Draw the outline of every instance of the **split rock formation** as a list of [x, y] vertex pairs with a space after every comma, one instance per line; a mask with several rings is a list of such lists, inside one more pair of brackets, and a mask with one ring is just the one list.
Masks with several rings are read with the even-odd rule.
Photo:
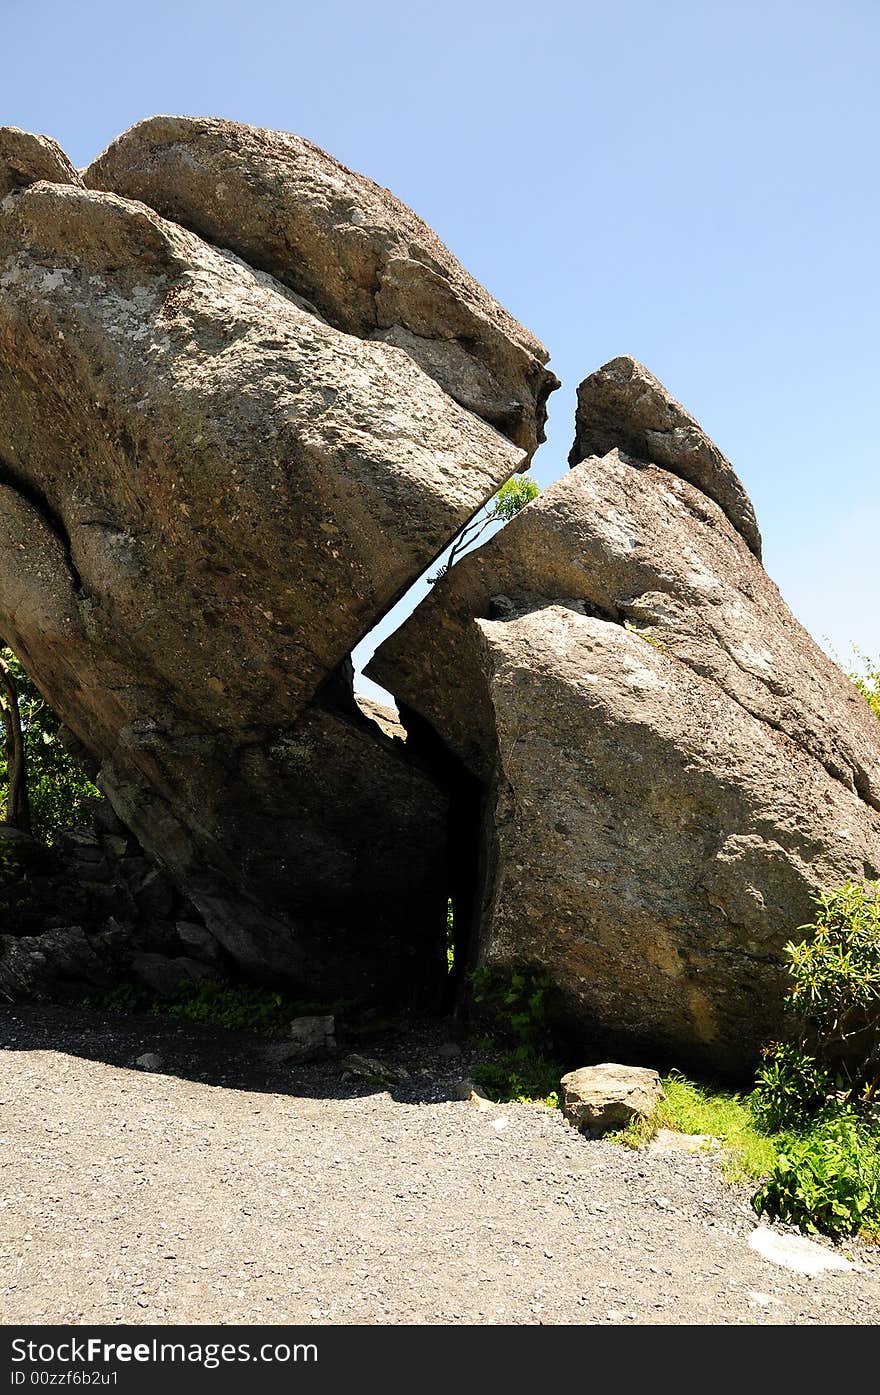
[[732, 466], [682, 406], [633, 358], [615, 358], [580, 385], [572, 469], [479, 550], [457, 563], [378, 653], [369, 672], [397, 698], [405, 730], [353, 698], [350, 653], [543, 439], [547, 397], [556, 385], [544, 348], [474, 281], [426, 225], [394, 197], [301, 138], [224, 121], [160, 116], [137, 124], [80, 174], [50, 139], [0, 129], [0, 630], [89, 758], [117, 815], [165, 870], [228, 957], [250, 976], [291, 985], [310, 998], [429, 1010], [444, 998], [446, 905], [451, 894], [470, 965], [535, 967], [554, 983], [559, 1027], [584, 1042], [618, 1041], [736, 1072], [780, 1026], [782, 949], [822, 888], [880, 870], [880, 742], [875, 721], [854, 689], [793, 618], [763, 568], [755, 511]]

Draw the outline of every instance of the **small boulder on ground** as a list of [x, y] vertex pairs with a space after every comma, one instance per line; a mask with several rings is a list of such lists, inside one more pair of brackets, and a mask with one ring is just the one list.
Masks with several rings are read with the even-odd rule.
[[335, 1053], [336, 1048], [334, 1015], [305, 1015], [291, 1020], [288, 1039], [272, 1043], [265, 1052], [269, 1064], [295, 1064], [324, 1058]]
[[635, 1116], [648, 1117], [665, 1094], [658, 1073], [651, 1069], [605, 1063], [575, 1070], [562, 1077], [563, 1109], [566, 1118], [579, 1129], [595, 1134], [626, 1127]]
[[164, 1059], [160, 1054], [153, 1052], [145, 1052], [136, 1059], [135, 1063], [138, 1068], [148, 1072], [157, 1072], [161, 1070], [164, 1064]]

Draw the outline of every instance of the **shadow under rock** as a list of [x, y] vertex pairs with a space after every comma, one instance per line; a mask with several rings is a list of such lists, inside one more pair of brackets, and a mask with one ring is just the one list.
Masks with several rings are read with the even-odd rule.
[[[367, 1097], [386, 1087], [396, 1102], [412, 1104], [436, 1103], [460, 1099], [457, 1088], [469, 1073], [473, 1057], [466, 1047], [450, 1061], [439, 1049], [454, 1036], [451, 1022], [435, 1021], [364, 1040], [342, 1042], [337, 1055], [322, 1061], [294, 1065], [269, 1063], [266, 1058], [271, 1039], [241, 1032], [199, 1027], [175, 1019], [146, 1014], [122, 1014], [47, 1004], [26, 1003], [0, 1007], [0, 1052], [56, 1051], [150, 1076], [135, 1064], [140, 1055], [153, 1051], [163, 1058], [160, 1074], [229, 1089], [320, 1099], [355, 1099]], [[410, 1079], [385, 1086], [344, 1076], [342, 1063], [351, 1052], [378, 1060], [387, 1066], [406, 1069]]]

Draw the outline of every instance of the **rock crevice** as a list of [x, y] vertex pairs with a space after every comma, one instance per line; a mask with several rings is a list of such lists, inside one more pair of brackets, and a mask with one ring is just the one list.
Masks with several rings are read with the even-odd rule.
[[368, 673], [398, 698], [401, 718], [355, 702], [350, 653], [542, 441], [547, 397], [556, 385], [543, 347], [468, 274], [424, 223], [386, 191], [296, 136], [211, 119], [154, 117], [125, 132], [81, 177], [51, 141], [6, 128], [0, 135], [0, 630], [90, 758], [119, 817], [166, 871], [230, 961], [252, 978], [286, 983], [310, 997], [424, 1011], [446, 1002], [446, 903], [454, 902], [458, 980], [471, 966], [539, 968], [555, 985], [559, 1026], [585, 1045], [612, 1042], [737, 1073], [780, 1028], [783, 945], [809, 917], [815, 892], [880, 869], [880, 740], [868, 706], [791, 615], [760, 563], [761, 539], [751, 502], [731, 464], [693, 418], [640, 363], [614, 358], [580, 384], [571, 470], [479, 549], [457, 562], [376, 655]]

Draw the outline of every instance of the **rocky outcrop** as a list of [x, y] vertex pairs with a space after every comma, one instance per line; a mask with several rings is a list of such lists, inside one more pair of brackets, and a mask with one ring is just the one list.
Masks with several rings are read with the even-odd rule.
[[55, 183], [77, 185], [81, 184], [81, 177], [59, 145], [52, 138], [28, 132], [12, 126], [0, 126], [0, 202], [13, 191], [43, 180]]
[[575, 441], [568, 461], [573, 466], [589, 456], [602, 456], [615, 447], [640, 460], [653, 462], [690, 483], [714, 500], [760, 560], [761, 538], [751, 502], [733, 467], [694, 419], [642, 365], [629, 356], [619, 356], [588, 376], [578, 387]]
[[772, 582], [718, 505], [679, 476], [616, 450], [581, 462], [478, 551], [457, 564], [399, 631], [381, 647], [368, 672], [432, 727], [484, 785], [482, 889], [474, 935], [479, 963], [501, 967], [525, 963], [549, 972], [560, 996], [560, 1016], [575, 1037], [653, 1049], [729, 1071], [741, 1070], [781, 1025], [781, 947], [810, 916], [812, 894], [848, 878], [877, 877], [880, 863], [880, 733], [863, 700], [791, 616]]
[[552, 379], [543, 348], [473, 281], [428, 228], [390, 195], [299, 138], [219, 121], [159, 116], [126, 132], [80, 177], [53, 142], [7, 128], [0, 132], [0, 629], [54, 708], [126, 827], [67, 837], [85, 882], [164, 934], [133, 939], [116, 922], [20, 924], [3, 933], [0, 981], [39, 983], [47, 965], [70, 981], [120, 960], [154, 992], [173, 993], [233, 965], [319, 1001], [429, 1007], [446, 992], [446, 908], [453, 901], [458, 956], [489, 967], [532, 966], [551, 979], [560, 1024], [584, 1044], [617, 1041], [736, 1072], [780, 1026], [782, 945], [809, 916], [815, 891], [880, 869], [880, 741], [865, 703], [792, 618], [762, 567], [755, 512], [729, 461], [656, 379], [631, 358], [614, 359], [580, 385], [572, 469], [480, 550], [452, 567], [369, 670], [399, 700], [400, 716], [353, 697], [350, 652], [539, 443]]
[[355, 337], [331, 325], [293, 290], [134, 201], [70, 184], [39, 182], [9, 195], [0, 217], [0, 631], [99, 768], [101, 785], [142, 845], [170, 871], [235, 960], [255, 974], [282, 975], [313, 994], [362, 993], [387, 1001], [421, 1002], [445, 949], [445, 794], [417, 762], [353, 707], [335, 710], [349, 652], [497, 486], [522, 464], [523, 452], [454, 400], [398, 346]]
[[543, 437], [546, 398], [558, 382], [546, 369], [547, 351], [466, 272], [430, 228], [384, 188], [350, 170], [309, 141], [288, 133], [262, 130], [226, 120], [157, 116], [139, 123], [115, 140], [84, 174], [87, 185], [141, 201], [220, 247], [228, 248], [307, 299], [330, 324], [360, 338], [381, 341], [403, 349], [460, 404], [486, 420], [531, 454]]

